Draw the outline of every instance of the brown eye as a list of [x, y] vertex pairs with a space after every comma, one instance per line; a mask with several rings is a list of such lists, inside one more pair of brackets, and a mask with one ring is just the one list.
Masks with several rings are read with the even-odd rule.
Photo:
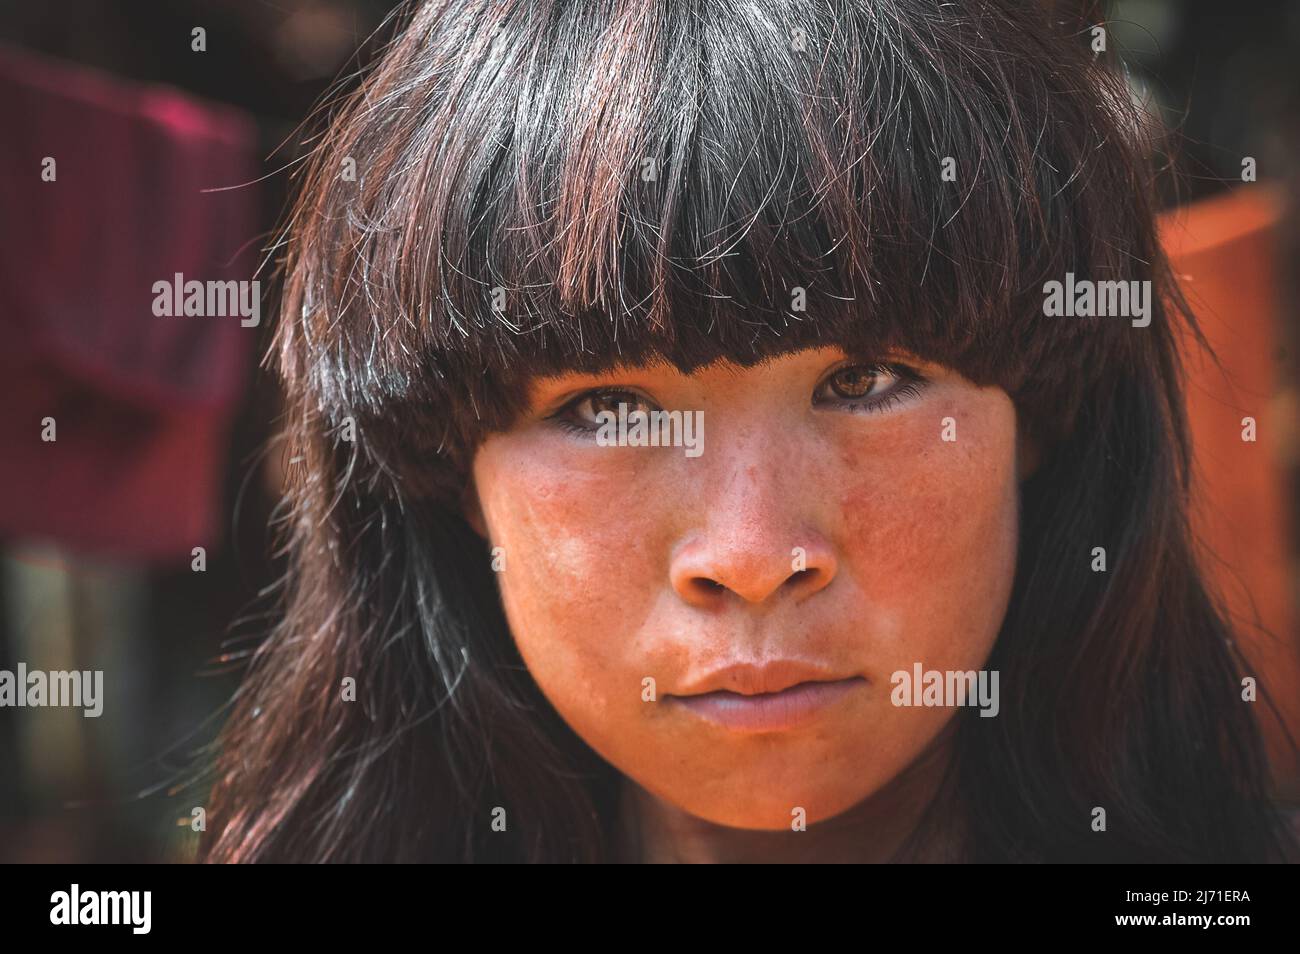
[[625, 392], [606, 392], [594, 394], [590, 397], [588, 406], [594, 415], [607, 411], [617, 414], [619, 404], [623, 403], [635, 406], [636, 402]]
[[836, 372], [829, 380], [829, 385], [837, 397], [847, 400], [861, 399], [868, 396], [881, 376], [878, 369], [862, 366], [852, 366]]
[[617, 416], [620, 404], [626, 404], [628, 414], [638, 411], [648, 412], [653, 409], [646, 400], [633, 392], [609, 389], [591, 392], [570, 405], [572, 415], [580, 422], [590, 428], [594, 428], [601, 424], [597, 416], [605, 411]]
[[906, 399], [919, 393], [927, 385], [927, 379], [910, 367], [900, 364], [877, 364], [848, 365], [833, 373], [818, 386], [814, 399], [814, 405], [828, 405], [848, 411], [881, 411], [897, 405]]

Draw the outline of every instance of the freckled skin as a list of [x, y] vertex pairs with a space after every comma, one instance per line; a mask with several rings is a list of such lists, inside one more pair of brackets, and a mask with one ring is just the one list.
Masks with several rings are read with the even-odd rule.
[[[875, 413], [814, 406], [812, 394], [844, 356], [833, 348], [791, 354], [754, 369], [715, 365], [688, 377], [664, 367], [544, 381], [535, 393], [535, 408], [551, 397], [601, 385], [634, 388], [663, 408], [704, 411], [704, 454], [693, 459], [673, 447], [602, 447], [533, 414], [479, 447], [468, 518], [507, 556], [498, 584], [513, 637], [534, 679], [565, 721], [610, 763], [660, 800], [699, 819], [736, 828], [790, 831], [792, 807], [805, 808], [808, 824], [835, 817], [873, 795], [906, 768], [953, 717], [955, 709], [893, 706], [889, 676], [899, 669], [980, 670], [991, 651], [1006, 610], [1015, 568], [1018, 510], [1017, 435], [1014, 404], [1000, 388], [980, 389], [950, 370], [911, 362], [930, 381], [921, 391]], [[741, 735], [713, 726], [665, 700], [731, 659], [815, 658], [840, 676], [863, 675], [869, 680], [804, 729]], [[793, 574], [794, 547], [805, 548], [809, 573]], [[944, 416], [956, 419], [957, 441], [940, 440]], [[655, 679], [658, 701], [642, 701], [644, 678]]]

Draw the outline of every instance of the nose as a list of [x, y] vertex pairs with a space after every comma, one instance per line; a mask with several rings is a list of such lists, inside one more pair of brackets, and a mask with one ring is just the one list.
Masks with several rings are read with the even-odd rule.
[[688, 604], [701, 608], [713, 608], [738, 599], [754, 606], [775, 599], [789, 599], [798, 604], [828, 586], [836, 573], [837, 563], [833, 544], [809, 522], [803, 503], [809, 498], [789, 486], [788, 457], [768, 453], [762, 459], [734, 464], [716, 493], [705, 492], [698, 501], [702, 515], [700, 528], [691, 530], [675, 550], [670, 563], [671, 586]]

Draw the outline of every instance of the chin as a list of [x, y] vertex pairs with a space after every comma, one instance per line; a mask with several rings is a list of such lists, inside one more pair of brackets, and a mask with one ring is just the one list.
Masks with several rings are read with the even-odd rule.
[[[738, 784], [719, 790], [706, 799], [695, 796], [675, 801], [683, 811], [708, 822], [732, 828], [771, 831], [793, 831], [797, 820], [802, 820], [802, 828], [836, 817], [871, 796], [876, 789], [862, 787], [861, 783], [851, 786], [833, 786], [809, 784], [806, 774], [803, 782], [782, 787], [754, 787]], [[803, 809], [797, 816], [794, 809]]]

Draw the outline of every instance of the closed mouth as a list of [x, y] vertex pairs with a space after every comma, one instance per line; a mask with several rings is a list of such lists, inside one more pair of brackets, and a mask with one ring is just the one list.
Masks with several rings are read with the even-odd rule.
[[699, 717], [730, 730], [744, 732], [774, 732], [790, 730], [814, 721], [829, 707], [868, 683], [862, 675], [844, 679], [803, 681], [776, 692], [745, 694], [724, 689], [700, 694], [668, 697]]

